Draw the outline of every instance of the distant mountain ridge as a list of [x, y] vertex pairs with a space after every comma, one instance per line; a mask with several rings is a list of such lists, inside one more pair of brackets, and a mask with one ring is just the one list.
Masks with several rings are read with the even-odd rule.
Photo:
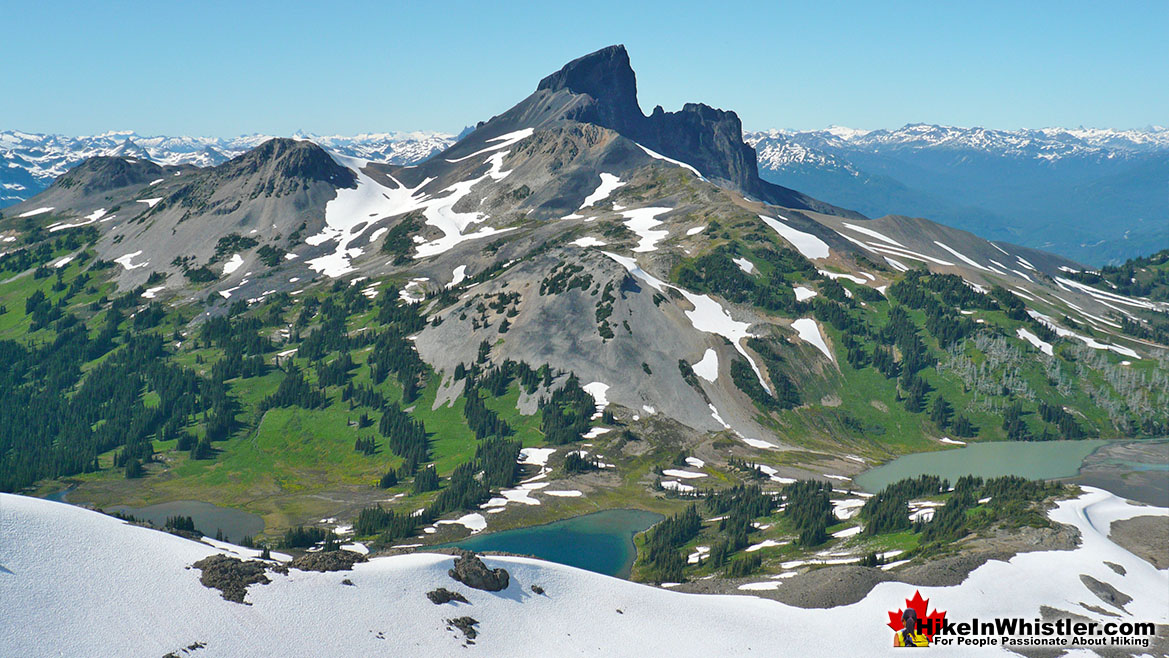
[[891, 214], [923, 216], [988, 237], [1053, 251], [1092, 264], [1119, 262], [1169, 243], [1169, 198], [1164, 191], [1169, 180], [1169, 129], [1158, 127], [1136, 130], [1043, 128], [1011, 131], [911, 123], [899, 129], [869, 131], [838, 127], [812, 131], [771, 130], [746, 133], [745, 138], [758, 152], [761, 177], [872, 216]]
[[[836, 126], [814, 131], [775, 130], [743, 132], [744, 141], [757, 152], [759, 177], [748, 164], [751, 155], [733, 142], [659, 145], [660, 135], [686, 135], [685, 124], [714, 126], [711, 135], [737, 135], [738, 117], [697, 103], [669, 113], [657, 108], [648, 116], [642, 115], [636, 100], [636, 81], [626, 62], [609, 61], [620, 54], [602, 50], [542, 79], [538, 90], [548, 94], [564, 88], [597, 101], [566, 110], [580, 119], [626, 131], [651, 148], [677, 147], [704, 154], [695, 164], [706, 175], [734, 182], [747, 193], [764, 197], [758, 187], [768, 181], [804, 192], [812, 197], [874, 217], [890, 214], [926, 217], [991, 238], [1049, 250], [1094, 265], [1116, 263], [1169, 244], [1169, 127], [1130, 130], [1059, 128], [1008, 130], [913, 124], [896, 129], [860, 130]], [[215, 166], [258, 146], [272, 136], [259, 134], [227, 138], [178, 136], [143, 136], [128, 130], [76, 137], [10, 131], [0, 131], [0, 208], [22, 202], [47, 188], [52, 181], [90, 156], [144, 158], [161, 165]], [[460, 136], [438, 132], [394, 132], [323, 136], [298, 133], [293, 138], [309, 140], [336, 154], [395, 165], [414, 165], [453, 145]], [[713, 162], [729, 163], [726, 171], [710, 171]]]
[[[58, 177], [88, 158], [100, 156], [116, 156], [147, 159], [164, 166], [190, 165], [202, 167], [215, 166], [253, 149], [271, 139], [274, 135], [256, 134], [227, 138], [180, 136], [143, 136], [131, 131], [108, 132], [99, 135], [74, 137], [31, 133], [9, 130], [0, 132], [0, 208], [26, 200], [45, 189]], [[455, 135], [438, 132], [402, 132], [368, 133], [351, 136], [323, 136], [297, 132], [292, 138], [312, 141], [340, 155], [395, 164], [413, 164], [447, 148], [456, 141]]]
[[[836, 126], [821, 130], [803, 131], [773, 129], [749, 132], [746, 139], [754, 144], [771, 139], [786, 138], [788, 142], [818, 149], [895, 149], [923, 147], [978, 150], [997, 155], [1048, 160], [1093, 155], [1105, 158], [1130, 157], [1169, 149], [1169, 128], [1154, 126], [1143, 129], [1127, 130], [1048, 127], [1037, 129], [1001, 130], [974, 127], [970, 128], [918, 123], [895, 129], [862, 130]], [[768, 157], [760, 156], [760, 165], [773, 168], [786, 162], [781, 152], [774, 152]]]

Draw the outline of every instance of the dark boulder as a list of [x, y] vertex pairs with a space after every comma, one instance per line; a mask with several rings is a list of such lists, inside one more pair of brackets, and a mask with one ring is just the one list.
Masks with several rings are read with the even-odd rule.
[[253, 584], [267, 584], [272, 581], [264, 574], [268, 565], [259, 561], [247, 561], [221, 554], [216, 554], [194, 563], [194, 567], [202, 571], [200, 582], [206, 587], [220, 590], [224, 599], [239, 603], [244, 603], [248, 585]]
[[437, 605], [445, 604], [452, 601], [464, 603], [470, 602], [460, 593], [449, 590], [440, 587], [425, 594], [431, 602]]
[[472, 588], [487, 591], [500, 591], [506, 589], [509, 584], [509, 573], [501, 567], [493, 570], [487, 568], [478, 556], [468, 551], [462, 551], [459, 557], [455, 559], [453, 568], [447, 571], [451, 578]]

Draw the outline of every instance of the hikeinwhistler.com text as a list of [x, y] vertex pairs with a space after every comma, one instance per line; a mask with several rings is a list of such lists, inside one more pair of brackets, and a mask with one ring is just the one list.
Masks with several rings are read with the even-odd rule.
[[1012, 618], [998, 618], [980, 621], [976, 618], [970, 621], [954, 622], [948, 619], [920, 621], [919, 626], [924, 632], [933, 634], [933, 644], [937, 646], [1058, 647], [1087, 647], [1122, 646], [1149, 647], [1157, 631], [1153, 622], [1109, 622], [1079, 621], [1068, 619], [1051, 620]]

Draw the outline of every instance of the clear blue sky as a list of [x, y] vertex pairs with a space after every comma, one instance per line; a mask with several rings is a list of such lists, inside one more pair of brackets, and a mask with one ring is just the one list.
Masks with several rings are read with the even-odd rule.
[[0, 0], [4, 28], [0, 41], [0, 128], [79, 135], [128, 128], [144, 134], [194, 134], [228, 136], [256, 132], [287, 134], [297, 130], [329, 134], [421, 129], [454, 131], [506, 109], [534, 90], [539, 79], [573, 58], [614, 42], [627, 45], [637, 74], [643, 111], [698, 101], [739, 112], [747, 128], [895, 127], [911, 122], [1010, 128], [1058, 125], [1127, 128], [1169, 124], [1169, 1], [1125, 2], [826, 2], [686, 3], [677, 1], [495, 2], [172, 2], [61, 2]]

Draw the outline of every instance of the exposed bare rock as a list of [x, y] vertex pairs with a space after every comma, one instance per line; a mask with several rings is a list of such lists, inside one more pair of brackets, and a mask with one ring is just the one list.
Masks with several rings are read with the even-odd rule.
[[1161, 516], [1139, 516], [1134, 518], [1112, 522], [1110, 538], [1116, 543], [1159, 569], [1169, 568], [1169, 518]]
[[258, 561], [247, 561], [221, 554], [216, 554], [195, 562], [193, 566], [201, 570], [202, 574], [200, 581], [204, 586], [220, 590], [223, 598], [230, 601], [246, 604], [245, 598], [248, 586], [252, 584], [267, 584], [272, 581], [265, 574], [268, 564]]
[[434, 604], [439, 605], [447, 603], [452, 601], [464, 603], [469, 603], [465, 596], [460, 593], [449, 590], [441, 587], [426, 593], [426, 597]]
[[367, 561], [366, 556], [348, 550], [337, 550], [308, 553], [297, 557], [289, 563], [290, 567], [306, 571], [317, 571], [322, 572], [351, 570], [354, 564]]
[[449, 629], [456, 628], [462, 632], [469, 643], [473, 643], [473, 640], [478, 636], [478, 631], [473, 627], [478, 624], [478, 620], [468, 616], [455, 618], [446, 620]]
[[1126, 604], [1132, 601], [1132, 597], [1118, 590], [1110, 584], [1103, 582], [1085, 574], [1081, 574], [1080, 579], [1089, 590], [1104, 602], [1123, 611]]
[[459, 557], [455, 559], [453, 568], [447, 571], [451, 578], [473, 588], [486, 591], [501, 591], [508, 587], [510, 579], [508, 572], [502, 568], [488, 569], [477, 555], [468, 551], [462, 551]]

